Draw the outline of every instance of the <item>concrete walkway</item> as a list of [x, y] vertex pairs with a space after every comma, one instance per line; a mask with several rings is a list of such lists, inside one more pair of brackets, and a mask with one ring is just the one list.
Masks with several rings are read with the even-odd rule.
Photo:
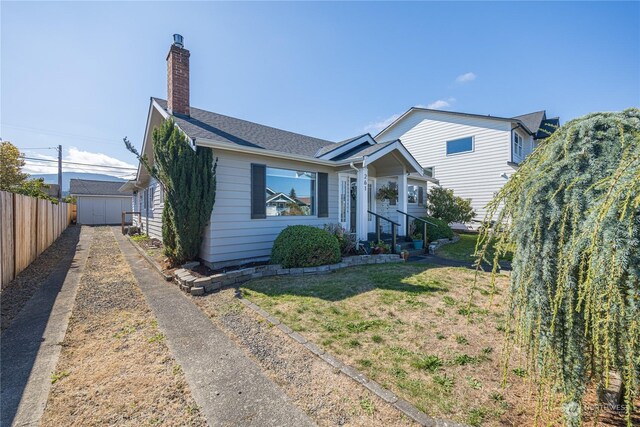
[[77, 288], [85, 266], [93, 234], [93, 228], [76, 226], [68, 228], [65, 233], [79, 233], [79, 240], [75, 251], [66, 258], [52, 270], [46, 281], [35, 293], [1, 336], [0, 352], [1, 358], [0, 380], [1, 384], [1, 403], [0, 426], [38, 426], [46, 405], [51, 384], [51, 374], [55, 369], [61, 350], [60, 344], [64, 338], [75, 299]]
[[316, 425], [305, 414], [290, 402], [284, 392], [267, 377], [256, 364], [175, 286], [165, 281], [141, 256], [118, 228], [113, 227], [117, 241], [139, 284], [140, 288], [157, 319], [160, 328], [167, 338], [168, 345], [177, 362], [181, 364], [192, 393], [202, 412], [211, 426], [311, 426]]

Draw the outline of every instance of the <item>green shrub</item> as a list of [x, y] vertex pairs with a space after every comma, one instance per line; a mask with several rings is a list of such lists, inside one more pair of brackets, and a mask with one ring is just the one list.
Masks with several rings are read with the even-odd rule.
[[[452, 238], [454, 234], [448, 223], [442, 220], [427, 216], [422, 218], [434, 224], [427, 224], [427, 235], [428, 241], [432, 241], [445, 238]], [[414, 225], [415, 229], [418, 234], [422, 235], [422, 222], [414, 219]]]
[[271, 262], [275, 264], [280, 264], [285, 268], [290, 268], [311, 267], [336, 263], [341, 260], [339, 243], [336, 237], [324, 230], [315, 227], [302, 225], [296, 225], [287, 227], [279, 234], [274, 243], [271, 256]]
[[427, 200], [428, 210], [431, 216], [445, 221], [446, 223], [457, 222], [463, 223], [468, 222], [476, 215], [471, 206], [471, 200], [455, 196], [453, 190], [437, 186], [433, 186], [429, 192], [429, 195]]

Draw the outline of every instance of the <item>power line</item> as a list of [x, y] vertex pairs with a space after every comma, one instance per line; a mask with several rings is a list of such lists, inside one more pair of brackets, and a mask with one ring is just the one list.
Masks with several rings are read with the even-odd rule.
[[[114, 166], [106, 165], [102, 165], [83, 163], [74, 162], [66, 161], [62, 161], [63, 164], [76, 165], [84, 166], [99, 167], [107, 168], [112, 169], [119, 169], [133, 171], [137, 171], [137, 168], [125, 167]], [[22, 156], [23, 159], [32, 161], [47, 162], [52, 162], [57, 163], [57, 160], [49, 159], [34, 158], [30, 157]]]
[[53, 130], [41, 129], [23, 126], [19, 126], [7, 124], [0, 123], [0, 126], [16, 129], [37, 133], [48, 135], [70, 138], [81, 139], [88, 139], [99, 140], [111, 144], [122, 145], [123, 143], [113, 141], [109, 138], [102, 137], [96, 136], [91, 136], [68, 133]]
[[40, 147], [28, 148], [24, 148], [18, 147], [19, 150], [46, 150], [53, 149], [58, 150], [58, 147]]

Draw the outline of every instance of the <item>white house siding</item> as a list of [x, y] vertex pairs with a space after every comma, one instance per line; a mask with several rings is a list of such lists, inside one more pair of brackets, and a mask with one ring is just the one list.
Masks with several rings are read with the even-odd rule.
[[121, 213], [130, 209], [132, 197], [128, 196], [118, 197], [120, 196], [85, 196], [77, 195], [77, 222], [81, 224], [92, 225], [121, 224]]
[[[478, 220], [483, 219], [486, 213], [485, 206], [506, 182], [503, 173], [511, 174], [514, 170], [506, 164], [511, 161], [511, 123], [480, 118], [456, 116], [429, 112], [415, 111], [379, 138], [383, 141], [399, 138], [405, 146], [423, 167], [435, 167], [435, 177], [444, 187], [453, 189], [457, 196], [470, 199]], [[470, 136], [474, 136], [474, 151], [446, 156], [446, 141]]]
[[160, 190], [159, 184], [152, 178], [147, 189], [149, 193], [148, 201], [150, 201], [148, 209], [142, 207], [141, 201], [145, 190], [140, 190], [136, 196], [134, 196], [133, 211], [141, 213], [142, 224], [141, 225], [136, 214], [134, 217], [133, 224], [142, 228], [143, 232], [154, 238], [162, 239], [162, 212], [164, 205], [161, 201]]
[[[244, 260], [267, 259], [270, 255], [273, 242], [282, 229], [290, 225], [310, 225], [320, 227], [329, 223], [337, 223], [338, 207], [338, 174], [333, 168], [307, 163], [303, 163], [268, 157], [264, 157], [228, 151], [218, 150], [214, 153], [218, 157], [216, 201], [211, 216], [211, 221], [205, 232], [205, 237], [201, 248], [200, 257], [216, 268], [227, 265], [240, 263]], [[265, 219], [251, 219], [251, 172], [250, 163], [264, 164], [270, 167], [328, 173], [329, 195], [329, 216], [321, 218], [314, 216], [291, 216], [269, 217]]]

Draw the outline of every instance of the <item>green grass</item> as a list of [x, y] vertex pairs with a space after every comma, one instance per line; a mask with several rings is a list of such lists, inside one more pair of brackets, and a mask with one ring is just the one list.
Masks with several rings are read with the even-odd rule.
[[135, 235], [131, 237], [132, 240], [136, 242], [140, 242], [149, 240], [150, 239], [149, 236], [148, 236], [144, 234], [138, 234], [140, 235]]
[[53, 372], [51, 375], [51, 384], [55, 384], [58, 381], [69, 376], [71, 374], [67, 371], [56, 371], [58, 372]]
[[[488, 314], [498, 311], [496, 301], [501, 297], [494, 295], [494, 305], [487, 309], [489, 296], [477, 295], [470, 310], [460, 310], [467, 307], [469, 285], [473, 283], [474, 271], [462, 268], [439, 267], [421, 264], [403, 263], [354, 267], [321, 276], [268, 277], [247, 282], [240, 287], [243, 296], [259, 305], [296, 331], [302, 331], [307, 339], [323, 346], [326, 351], [336, 356], [431, 415], [467, 422], [481, 423], [494, 418], [501, 403], [490, 399], [484, 389], [499, 387], [502, 380], [500, 365], [487, 356], [490, 348], [499, 348], [503, 335], [495, 332], [499, 318]], [[490, 288], [490, 275], [481, 273], [478, 284], [481, 289]], [[505, 289], [509, 279], [501, 275], [497, 284]], [[361, 401], [361, 410], [372, 411], [367, 401]], [[488, 372], [489, 379], [476, 371]], [[492, 368], [478, 370], [490, 363]], [[478, 407], [491, 409], [487, 413]], [[462, 344], [465, 352], [459, 351]]]
[[[459, 233], [460, 239], [458, 242], [441, 246], [436, 253], [439, 257], [461, 261], [475, 261], [475, 251], [478, 234], [473, 234]], [[508, 253], [503, 258], [504, 261], [512, 261], [512, 254]], [[487, 260], [492, 261], [490, 257]], [[492, 252], [492, 247], [489, 251]]]

